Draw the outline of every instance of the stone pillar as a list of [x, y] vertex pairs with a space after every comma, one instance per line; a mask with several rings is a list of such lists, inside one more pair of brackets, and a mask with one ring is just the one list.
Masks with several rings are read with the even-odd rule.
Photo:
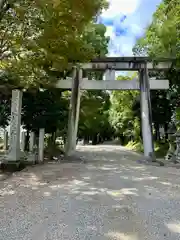
[[35, 134], [34, 132], [30, 132], [29, 145], [29, 154], [28, 152], [27, 162], [30, 164], [35, 164], [37, 162], [38, 164], [39, 160], [38, 158], [39, 156], [37, 154], [38, 150], [37, 152], [37, 145], [35, 145]]
[[115, 70], [111, 70], [110, 73], [110, 80], [115, 80]]
[[143, 141], [144, 151], [144, 155], [147, 157], [151, 157], [151, 160], [154, 156], [153, 138], [152, 133], [152, 118], [151, 111], [150, 92], [149, 81], [147, 68], [146, 65], [144, 69], [140, 71], [140, 86], [141, 104], [141, 113], [142, 131]]
[[74, 135], [73, 143], [72, 148], [72, 150], [75, 150], [76, 148], [77, 139], [78, 129], [79, 118], [80, 112], [80, 104], [81, 96], [80, 83], [82, 82], [83, 72], [81, 68], [78, 72], [78, 79], [79, 83], [78, 87], [77, 98], [76, 113], [75, 120]]
[[46, 129], [43, 128], [39, 129], [39, 137], [38, 152], [38, 162], [40, 163], [44, 161], [44, 140], [45, 130]]
[[110, 73], [109, 69], [107, 69], [104, 74], [104, 79], [106, 80], [110, 79]]
[[115, 80], [115, 70], [107, 69], [105, 73], [105, 80]]
[[20, 140], [21, 146], [21, 151], [23, 151], [24, 153], [25, 149], [25, 145], [26, 137], [26, 133], [27, 132], [23, 131], [21, 133], [21, 142]]
[[33, 152], [35, 144], [35, 133], [33, 132], [30, 133], [29, 147], [29, 151], [32, 152]]
[[5, 151], [8, 150], [8, 131], [4, 129], [4, 149]]
[[66, 156], [70, 156], [72, 154], [74, 146], [75, 146], [74, 142], [75, 136], [74, 132], [75, 130], [76, 112], [77, 108], [77, 102], [79, 90], [79, 83], [78, 72], [76, 68], [73, 69], [72, 84], [72, 89], [70, 103], [69, 112], [68, 123], [68, 127], [67, 140], [65, 148], [65, 154]]
[[13, 90], [12, 93], [11, 108], [11, 112], [10, 131], [10, 141], [9, 152], [6, 159], [7, 161], [14, 162], [19, 161], [21, 157], [20, 144], [20, 135], [21, 117], [22, 98], [22, 91], [18, 90]]

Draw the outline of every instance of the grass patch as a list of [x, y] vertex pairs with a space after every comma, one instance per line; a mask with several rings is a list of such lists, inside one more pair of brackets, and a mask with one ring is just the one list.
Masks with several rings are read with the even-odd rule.
[[132, 141], [128, 142], [128, 144], [126, 146], [128, 149], [138, 152], [142, 153], [143, 151], [143, 146], [142, 142], [135, 142]]
[[63, 150], [61, 145], [57, 143], [49, 143], [46, 147], [44, 153], [45, 151], [45, 156], [49, 159], [53, 159], [54, 157], [58, 157], [63, 154], [64, 154], [64, 150]]
[[[167, 152], [169, 147], [168, 143], [159, 142], [155, 142], [154, 146], [155, 150], [155, 154], [157, 158], [164, 158]], [[143, 153], [143, 146], [142, 142], [136, 142], [130, 141], [126, 146], [127, 148], [140, 153]]]
[[155, 153], [157, 158], [164, 158], [169, 148], [169, 144], [167, 143], [159, 142], [155, 142]]

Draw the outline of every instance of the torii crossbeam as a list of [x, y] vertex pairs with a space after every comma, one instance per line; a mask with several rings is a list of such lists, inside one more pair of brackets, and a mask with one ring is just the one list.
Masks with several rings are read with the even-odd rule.
[[[88, 80], [87, 78], [83, 78], [79, 85], [80, 89], [85, 90], [140, 90], [140, 84], [138, 80], [139, 79], [129, 80], [120, 80], [122, 81], [114, 80]], [[153, 90], [169, 89], [169, 80], [160, 80], [150, 79], [149, 84], [150, 82], [150, 89]], [[56, 85], [56, 88], [65, 89], [69, 89], [69, 91], [72, 87], [72, 78], [68, 78], [65, 80], [59, 80]]]

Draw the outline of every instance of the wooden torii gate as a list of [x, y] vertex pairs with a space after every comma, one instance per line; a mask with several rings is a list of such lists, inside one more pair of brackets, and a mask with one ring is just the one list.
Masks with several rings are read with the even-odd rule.
[[[81, 64], [79, 68], [74, 68], [74, 70], [72, 78], [67, 78], [66, 80], [62, 80], [58, 81], [56, 87], [66, 89], [72, 89], [72, 93], [70, 102], [70, 106], [68, 124], [68, 134], [67, 143], [65, 151], [67, 156], [72, 155], [75, 150], [76, 146], [76, 141], [78, 128], [80, 101], [81, 90], [140, 90], [141, 102], [141, 108], [142, 130], [144, 151], [144, 155], [147, 157], [154, 158], [154, 149], [152, 129], [152, 113], [151, 108], [150, 89], [169, 89], [169, 80], [149, 80], [148, 71], [162, 71], [170, 69], [172, 64], [172, 59], [158, 59], [155, 65], [150, 58], [146, 57], [107, 57], [105, 58], [101, 58], [95, 59], [88, 63]], [[115, 71], [138, 71], [139, 75], [139, 79], [135, 79], [131, 81], [115, 81]], [[86, 78], [82, 78], [83, 74], [85, 70], [92, 71], [102, 71], [106, 73], [106, 80], [104, 81], [89, 80]]]

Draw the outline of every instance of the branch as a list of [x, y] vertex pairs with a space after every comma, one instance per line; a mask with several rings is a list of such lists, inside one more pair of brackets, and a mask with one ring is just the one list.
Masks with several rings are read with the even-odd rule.
[[0, 0], [0, 13], [2, 11], [6, 2], [6, 0]]
[[0, 22], [2, 20], [5, 14], [13, 5], [14, 4], [7, 1], [9, 0], [0, 0]]

